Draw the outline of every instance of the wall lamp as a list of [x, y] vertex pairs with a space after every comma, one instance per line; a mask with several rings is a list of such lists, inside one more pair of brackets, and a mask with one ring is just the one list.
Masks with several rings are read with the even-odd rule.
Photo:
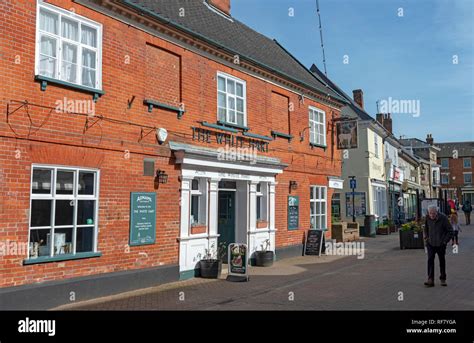
[[162, 184], [166, 184], [168, 180], [168, 176], [164, 170], [157, 170], [156, 175], [156, 176], [158, 183]]
[[290, 189], [292, 190], [296, 190], [298, 186], [297, 182], [295, 181], [290, 181]]

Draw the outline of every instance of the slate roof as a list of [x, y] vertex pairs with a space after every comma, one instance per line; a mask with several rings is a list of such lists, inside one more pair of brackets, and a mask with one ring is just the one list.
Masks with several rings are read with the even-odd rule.
[[323, 73], [317, 66], [313, 64], [309, 70], [315, 75], [315, 77], [319, 79], [333, 89], [339, 94], [347, 101], [350, 108], [361, 120], [368, 120], [375, 121], [375, 119], [362, 109], [353, 99]]
[[469, 141], [467, 142], [459, 142], [439, 143], [435, 144], [442, 150], [436, 155], [440, 158], [453, 158], [453, 150], [457, 150], [459, 157], [474, 157], [474, 141]]
[[[288, 52], [277, 42], [259, 33], [232, 17], [227, 17], [214, 11], [202, 0], [120, 0], [119, 2], [154, 17], [154, 18], [178, 29], [187, 31], [198, 39], [203, 39], [217, 47], [239, 55], [241, 59], [247, 59], [270, 71], [294, 82], [298, 81], [308, 88], [343, 102], [346, 101], [334, 91], [315, 78], [310, 71]], [[179, 15], [184, 8], [184, 16]]]

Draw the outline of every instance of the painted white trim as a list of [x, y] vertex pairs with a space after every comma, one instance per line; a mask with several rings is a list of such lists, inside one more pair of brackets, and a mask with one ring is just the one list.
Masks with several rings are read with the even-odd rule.
[[211, 161], [194, 158], [184, 157], [181, 163], [186, 166], [186, 170], [187, 169], [192, 169], [187, 166], [188, 165], [217, 168], [220, 169], [228, 169], [236, 171], [248, 171], [256, 173], [258, 172], [274, 174], [280, 174], [284, 171], [282, 169], [270, 168], [250, 166], [243, 165], [230, 163]]
[[[235, 123], [228, 121], [229, 110], [228, 103], [228, 97], [229, 93], [227, 91], [227, 80], [230, 80], [242, 84], [242, 92], [243, 96], [242, 97], [244, 102], [243, 107], [243, 119], [244, 121], [243, 126], [247, 126], [247, 94], [246, 81], [229, 74], [225, 73], [226, 72], [217, 71], [216, 76], [216, 104], [217, 120], [219, 120], [219, 107], [218, 100], [219, 102], [218, 95], [220, 91], [226, 94], [226, 117], [225, 121], [226, 123], [238, 125], [237, 112], [237, 95], [233, 95], [235, 99], [235, 119], [236, 119]], [[219, 77], [225, 78], [225, 84], [226, 90], [225, 92], [218, 90]], [[235, 90], [238, 88], [235, 84]]]
[[327, 123], [326, 112], [323, 110], [317, 107], [310, 105], [308, 107], [308, 126], [311, 127], [311, 122], [313, 121], [316, 125], [321, 124], [321, 122], [310, 119], [310, 117], [311, 111], [316, 112], [323, 114], [323, 122], [324, 126], [323, 133], [324, 142], [323, 144], [315, 142], [312, 141], [311, 132], [311, 128], [309, 131], [309, 142], [313, 144], [323, 145], [323, 146], [327, 147]]
[[[68, 228], [72, 228], [72, 235], [73, 250], [72, 254], [76, 254], [76, 237], [77, 227], [94, 227], [92, 247], [92, 252], [97, 252], [98, 242], [99, 220], [99, 200], [100, 178], [100, 170], [94, 168], [65, 166], [61, 165], [37, 164], [31, 164], [30, 179], [30, 199], [28, 225], [28, 246], [27, 259], [30, 259], [30, 234], [31, 230], [36, 230], [41, 229], [50, 231], [51, 243], [49, 257], [54, 257], [54, 237], [55, 229]], [[31, 220], [32, 204], [33, 200], [52, 200], [51, 213], [51, 226], [43, 227], [31, 227]], [[56, 207], [55, 203], [57, 199], [62, 200], [69, 200], [74, 201], [74, 208], [72, 221], [72, 225], [55, 225], [55, 213]], [[51, 192], [48, 194], [33, 194], [33, 173], [35, 169], [47, 169], [51, 170]], [[78, 200], [95, 200], [94, 213], [94, 225], [83, 224], [77, 225], [77, 218]], [[73, 195], [55, 195], [57, 171], [70, 171], [74, 172], [73, 183]], [[79, 196], [78, 192], [79, 172], [89, 172], [94, 173], [94, 195], [85, 195]]]

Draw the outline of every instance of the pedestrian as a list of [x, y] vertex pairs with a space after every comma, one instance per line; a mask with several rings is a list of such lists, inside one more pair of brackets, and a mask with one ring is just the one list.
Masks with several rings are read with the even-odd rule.
[[449, 212], [450, 214], [452, 209], [453, 211], [455, 208], [455, 204], [454, 200], [450, 199], [449, 198], [448, 202], [450, 209], [449, 207]]
[[472, 206], [469, 200], [466, 200], [463, 205], [462, 208], [463, 213], [464, 211], [466, 221], [466, 225], [470, 225], [470, 217], [472, 210]]
[[434, 287], [434, 274], [435, 256], [438, 255], [440, 270], [440, 284], [443, 286], [447, 286], [446, 279], [446, 263], [445, 259], [446, 247], [448, 243], [452, 238], [453, 234], [453, 229], [447, 217], [443, 214], [439, 212], [436, 205], [430, 205], [428, 208], [428, 214], [426, 218], [423, 233], [428, 255], [428, 279], [424, 284], [428, 287]]
[[452, 211], [452, 213], [450, 217], [450, 223], [453, 229], [453, 232], [452, 245], [458, 245], [458, 233], [462, 231], [459, 224], [458, 223], [458, 217], [455, 211]]

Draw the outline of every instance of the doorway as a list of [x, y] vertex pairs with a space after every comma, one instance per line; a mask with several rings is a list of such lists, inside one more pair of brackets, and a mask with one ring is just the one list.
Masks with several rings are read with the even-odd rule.
[[218, 232], [219, 236], [218, 241], [219, 247], [221, 244], [225, 244], [226, 250], [224, 261], [228, 260], [227, 259], [227, 253], [229, 244], [235, 242], [235, 192], [231, 191], [219, 191], [218, 198]]

